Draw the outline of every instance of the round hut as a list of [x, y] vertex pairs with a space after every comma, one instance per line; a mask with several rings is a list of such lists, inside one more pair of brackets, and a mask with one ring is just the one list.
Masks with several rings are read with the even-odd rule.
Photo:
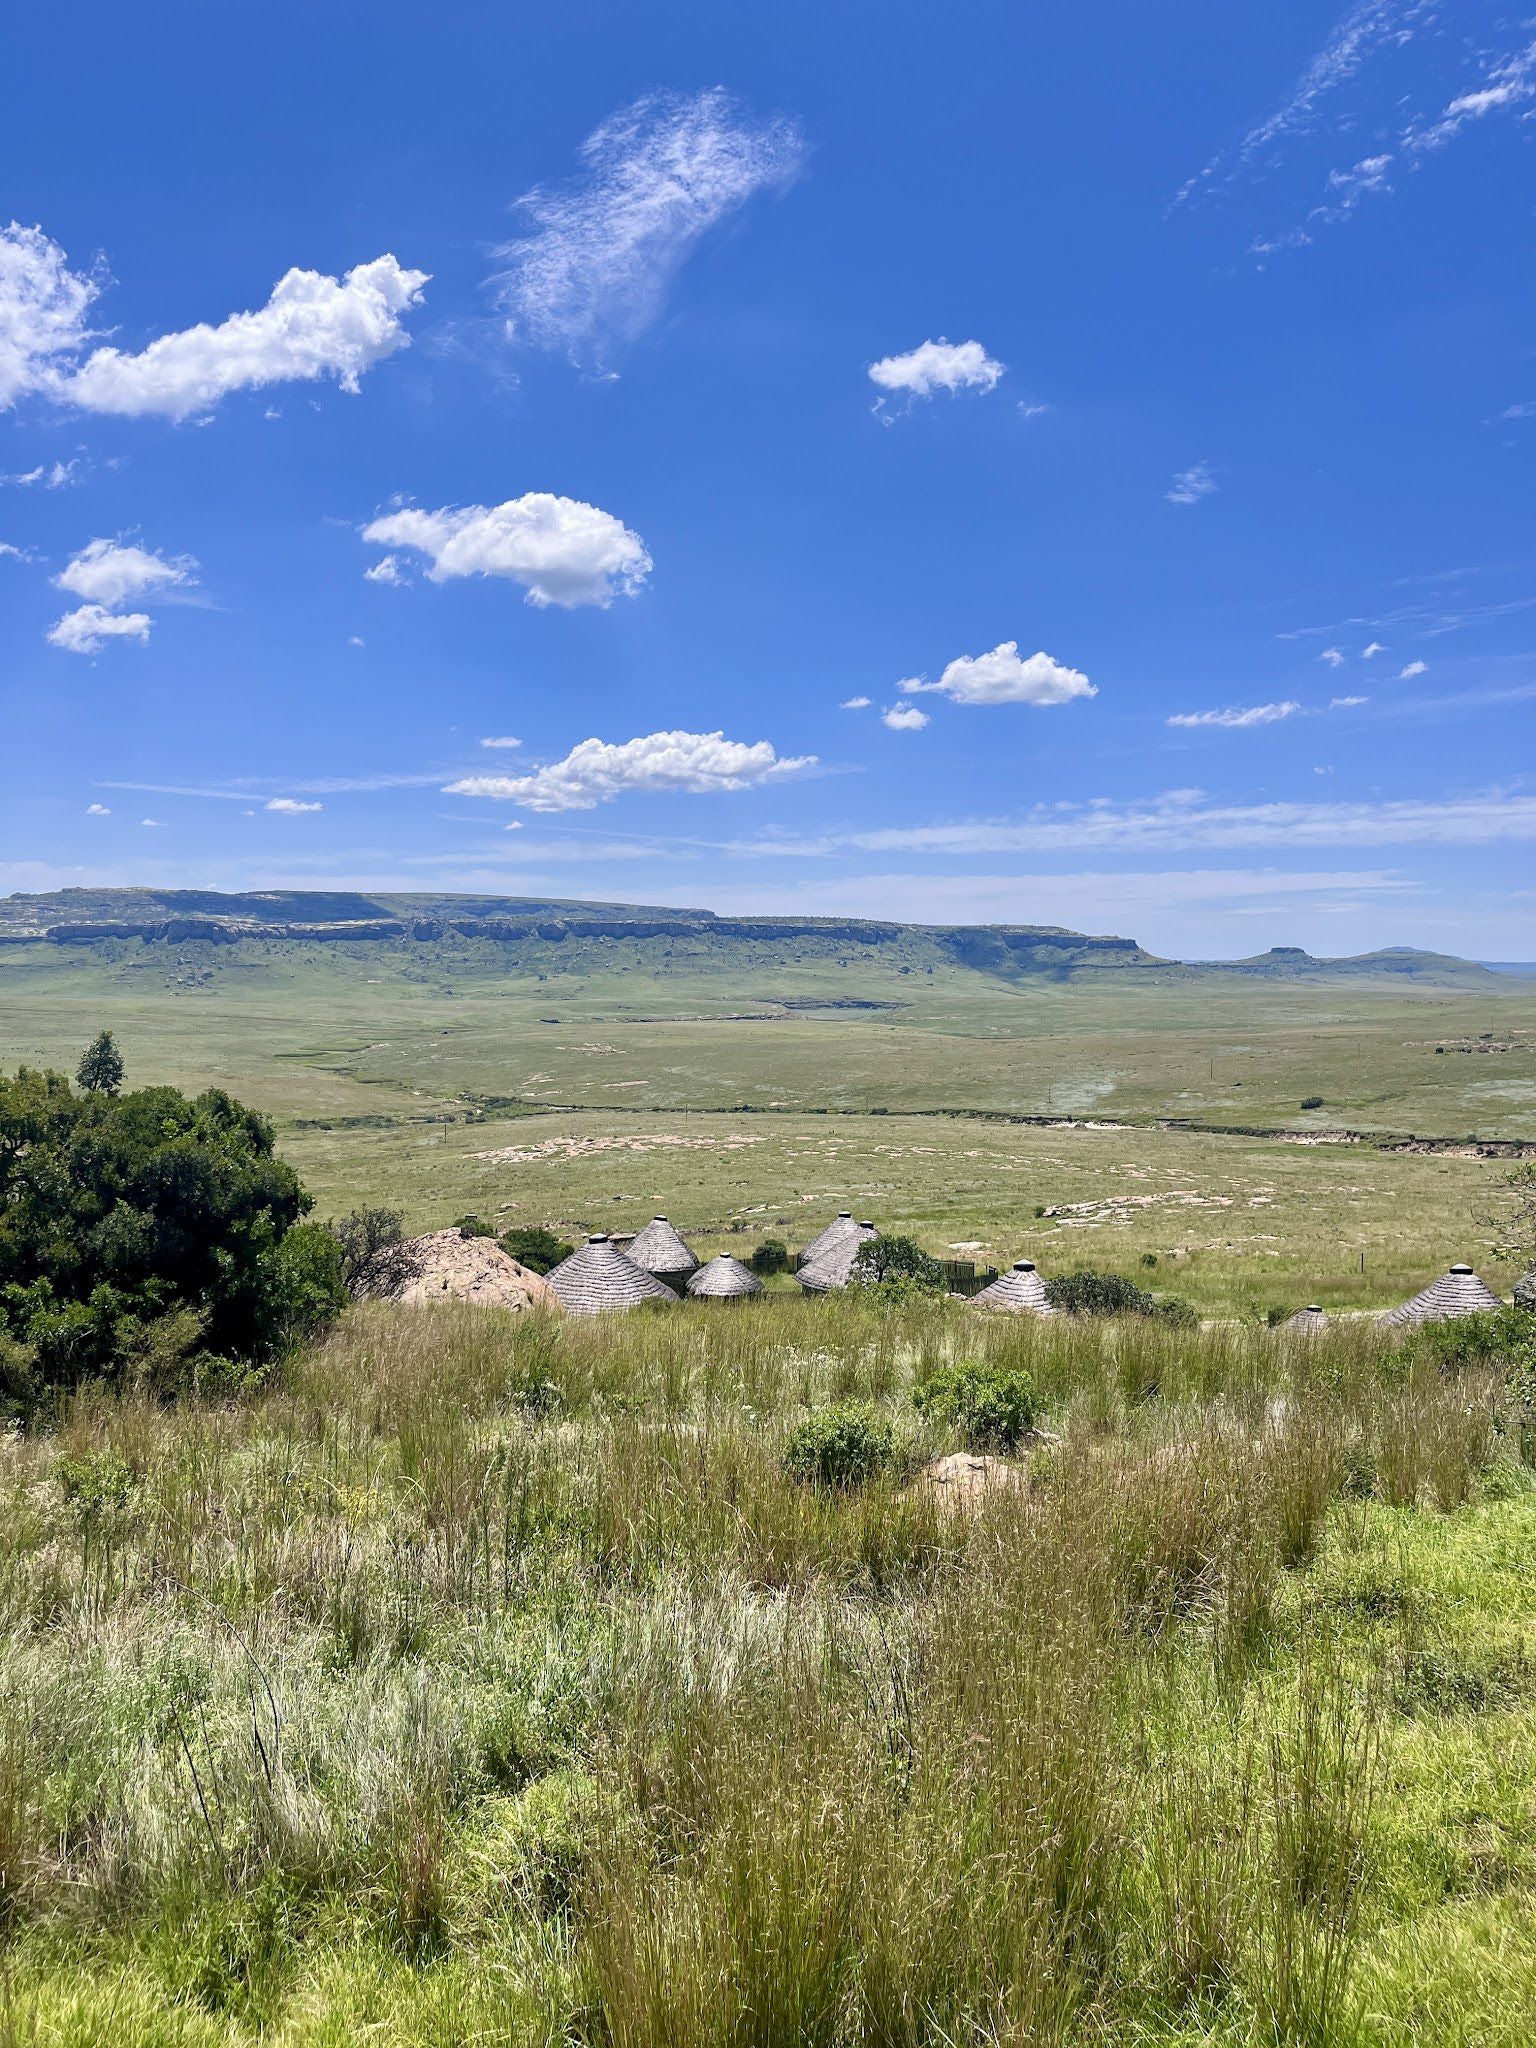
[[682, 1294], [690, 1277], [699, 1269], [699, 1261], [666, 1217], [658, 1214], [636, 1235], [627, 1248], [626, 1257], [664, 1282], [674, 1293]]
[[817, 1263], [824, 1254], [834, 1251], [842, 1241], [855, 1236], [858, 1228], [851, 1210], [839, 1212], [830, 1224], [804, 1247], [800, 1256], [801, 1267]]
[[563, 1307], [572, 1314], [593, 1315], [632, 1308], [646, 1301], [676, 1299], [670, 1288], [612, 1244], [606, 1232], [592, 1235], [587, 1243], [551, 1271], [547, 1280]]
[[863, 1244], [879, 1234], [874, 1224], [867, 1220], [854, 1223], [850, 1217], [848, 1229], [840, 1234], [813, 1259], [807, 1258], [794, 1276], [807, 1293], [825, 1293], [842, 1289], [850, 1284], [858, 1251]]
[[357, 1290], [359, 1297], [395, 1301], [409, 1307], [451, 1302], [497, 1307], [520, 1313], [539, 1309], [558, 1312], [562, 1304], [547, 1280], [520, 1264], [491, 1237], [464, 1237], [457, 1228], [447, 1228], [383, 1248], [366, 1269]]
[[1021, 1259], [972, 1297], [972, 1304], [987, 1310], [1015, 1314], [1054, 1315], [1059, 1312], [1048, 1301], [1044, 1282], [1032, 1260]]
[[1329, 1318], [1320, 1305], [1312, 1304], [1284, 1319], [1280, 1326], [1285, 1332], [1297, 1335], [1319, 1335], [1329, 1326]]
[[722, 1253], [697, 1269], [686, 1282], [686, 1291], [690, 1297], [713, 1300], [743, 1300], [762, 1293], [762, 1282], [745, 1264], [731, 1255]]
[[1409, 1301], [1385, 1313], [1380, 1320], [1387, 1327], [1406, 1328], [1478, 1314], [1501, 1307], [1502, 1301], [1476, 1274], [1471, 1264], [1452, 1265], [1446, 1274]]

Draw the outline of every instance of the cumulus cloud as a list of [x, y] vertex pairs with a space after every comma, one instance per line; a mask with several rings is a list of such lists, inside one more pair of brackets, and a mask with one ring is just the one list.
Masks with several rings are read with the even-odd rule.
[[616, 745], [591, 738], [580, 743], [562, 760], [518, 777], [468, 776], [446, 786], [445, 793], [506, 800], [538, 812], [592, 809], [625, 793], [715, 793], [739, 791], [802, 772], [815, 765], [816, 756], [780, 757], [770, 742], [745, 743], [727, 739], [721, 731], [706, 734], [674, 731], [649, 734]]
[[291, 815], [321, 812], [324, 806], [319, 801], [306, 801], [280, 797], [271, 799], [263, 806], [267, 812]]
[[915, 398], [929, 398], [940, 390], [951, 394], [970, 389], [990, 392], [1005, 373], [1005, 365], [989, 356], [981, 343], [973, 340], [953, 345], [943, 338], [930, 340], [905, 353], [880, 359], [868, 367], [869, 378], [885, 392]]
[[49, 644], [68, 652], [79, 654], [97, 654], [111, 639], [135, 639], [142, 643], [147, 642], [152, 624], [150, 616], [141, 612], [122, 613], [110, 611], [98, 603], [87, 603], [60, 618], [48, 631], [46, 637]]
[[110, 808], [99, 803], [94, 802], [87, 806], [87, 816], [110, 816]]
[[872, 700], [867, 695], [857, 695], [841, 701], [840, 707], [846, 710], [855, 711], [863, 710], [871, 707]]
[[[58, 366], [79, 352], [88, 337], [87, 317], [101, 286], [98, 277], [71, 271], [64, 252], [37, 226], [27, 228], [13, 221], [0, 231], [0, 410], [8, 409], [18, 398], [40, 387], [57, 372]], [[42, 481], [41, 472], [15, 481]]]
[[479, 744], [482, 748], [495, 749], [513, 749], [521, 747], [522, 743], [521, 738], [509, 736], [492, 736], [480, 738]]
[[1399, 680], [1405, 680], [1413, 679], [1427, 672], [1428, 664], [1422, 660], [1412, 660], [1399, 671]]
[[515, 203], [532, 230], [496, 251], [502, 267], [489, 282], [511, 339], [583, 358], [635, 337], [657, 319], [676, 274], [704, 236], [760, 192], [783, 189], [795, 178], [805, 153], [798, 125], [785, 118], [758, 119], [719, 87], [693, 96], [658, 92], [641, 98], [603, 122], [580, 147], [582, 170], [568, 185], [532, 188]]
[[362, 373], [408, 343], [401, 316], [419, 302], [428, 274], [404, 268], [388, 253], [337, 278], [311, 270], [289, 269], [262, 308], [159, 337], [136, 354], [109, 347], [97, 350], [70, 376], [53, 381], [54, 394], [89, 411], [126, 415], [160, 414], [177, 420], [207, 412], [233, 391], [333, 376], [345, 391], [356, 392]]
[[1193, 505], [1218, 492], [1219, 487], [1208, 464], [1202, 462], [1176, 474], [1165, 496], [1168, 502], [1179, 505]]
[[959, 657], [949, 663], [936, 682], [914, 677], [900, 680], [898, 690], [909, 695], [924, 692], [938, 692], [959, 703], [976, 705], [1021, 704], [1052, 706], [1098, 694], [1086, 675], [1057, 661], [1042, 651], [1021, 660], [1017, 641], [1008, 641], [977, 657]]
[[97, 538], [73, 556], [65, 568], [53, 580], [56, 586], [84, 600], [111, 607], [142, 594], [194, 582], [195, 560], [188, 556], [169, 559], [131, 544]]
[[1244, 729], [1276, 723], [1298, 714], [1303, 707], [1295, 699], [1246, 707], [1232, 707], [1171, 715], [1164, 722], [1171, 727], [1182, 728], [1213, 727], [1231, 729]]
[[[471, 506], [430, 511], [406, 507], [372, 521], [363, 530], [363, 540], [389, 548], [408, 549], [428, 558], [427, 576], [438, 582], [465, 576], [502, 576], [523, 585], [529, 602], [539, 606], [607, 606], [615, 595], [635, 596], [653, 565], [641, 538], [611, 514], [583, 502], [542, 492], [532, 492], [494, 507]], [[399, 581], [397, 571], [386, 577], [375, 573], [375, 580]], [[394, 559], [387, 555], [374, 572]]]
[[929, 715], [916, 706], [908, 704], [889, 707], [881, 713], [881, 722], [888, 728], [897, 731], [921, 730], [930, 723]]
[[383, 585], [398, 586], [408, 583], [410, 578], [403, 571], [397, 556], [385, 555], [376, 563], [365, 569], [363, 573], [365, 580]]

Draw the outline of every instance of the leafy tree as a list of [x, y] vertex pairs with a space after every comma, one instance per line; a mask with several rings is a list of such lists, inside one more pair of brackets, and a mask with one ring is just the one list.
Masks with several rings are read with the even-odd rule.
[[471, 1213], [463, 1216], [452, 1226], [458, 1230], [461, 1238], [468, 1239], [496, 1236], [493, 1226], [477, 1215]]
[[926, 1293], [942, 1293], [946, 1286], [945, 1272], [940, 1263], [924, 1252], [912, 1237], [882, 1233], [862, 1243], [856, 1252], [852, 1277], [855, 1283], [864, 1286], [881, 1286], [902, 1282], [908, 1290]]
[[124, 1063], [112, 1033], [103, 1029], [92, 1042], [83, 1054], [76, 1073], [76, 1085], [84, 1091], [115, 1097], [120, 1091], [124, 1076]]
[[[376, 1206], [355, 1210], [328, 1227], [339, 1248], [342, 1281], [349, 1293], [357, 1293], [366, 1273], [372, 1283], [377, 1281], [383, 1254], [401, 1246], [404, 1233], [403, 1216], [397, 1211]], [[394, 1291], [386, 1286], [380, 1292]]]
[[1496, 1213], [1485, 1219], [1495, 1233], [1494, 1250], [1497, 1257], [1522, 1265], [1527, 1269], [1527, 1281], [1536, 1270], [1536, 1160], [1523, 1162], [1504, 1176], [1500, 1184], [1504, 1192]]
[[301, 1261], [281, 1256], [284, 1238], [311, 1205], [293, 1170], [277, 1158], [271, 1124], [218, 1089], [191, 1099], [166, 1086], [113, 1095], [103, 1088], [75, 1091], [62, 1075], [25, 1070], [0, 1078], [0, 1328], [9, 1342], [4, 1381], [29, 1378], [39, 1396], [89, 1378], [147, 1370], [152, 1379], [197, 1346], [236, 1361], [258, 1362], [278, 1355], [290, 1338]]
[[754, 1273], [761, 1277], [767, 1277], [787, 1271], [790, 1265], [790, 1255], [787, 1245], [782, 1241], [770, 1238], [763, 1241], [753, 1252], [747, 1262]]
[[502, 1249], [531, 1272], [540, 1275], [547, 1274], [571, 1255], [574, 1248], [554, 1232], [543, 1226], [525, 1226], [508, 1230], [498, 1239]]

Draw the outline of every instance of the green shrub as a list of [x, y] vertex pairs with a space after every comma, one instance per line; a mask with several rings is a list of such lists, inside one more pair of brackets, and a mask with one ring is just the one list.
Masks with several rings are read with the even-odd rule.
[[752, 1271], [760, 1277], [767, 1277], [787, 1271], [790, 1265], [790, 1256], [788, 1248], [782, 1240], [770, 1238], [764, 1240], [749, 1257], [748, 1263]]
[[461, 1238], [468, 1239], [491, 1237], [496, 1235], [494, 1227], [476, 1214], [470, 1213], [459, 1218], [452, 1227], [458, 1230]]
[[502, 1249], [531, 1272], [540, 1275], [547, 1274], [571, 1255], [574, 1248], [544, 1226], [525, 1226], [507, 1230], [498, 1240]]
[[1324, 1106], [1324, 1098], [1318, 1095], [1312, 1095], [1302, 1099], [1300, 1105], [1301, 1111], [1310, 1111], [1318, 1109]]
[[1047, 1301], [1055, 1308], [1071, 1315], [1105, 1317], [1132, 1314], [1149, 1315], [1156, 1308], [1153, 1296], [1123, 1275], [1079, 1268], [1072, 1273], [1054, 1276], [1046, 1282]]
[[1487, 1312], [1423, 1326], [1418, 1340], [1444, 1376], [1453, 1376], [1465, 1370], [1512, 1362], [1536, 1348], [1536, 1314], [1520, 1308], [1501, 1307]]
[[782, 1455], [785, 1472], [800, 1483], [840, 1489], [854, 1488], [877, 1476], [889, 1462], [893, 1448], [893, 1429], [873, 1409], [859, 1406], [831, 1407], [817, 1411], [792, 1429]]
[[913, 1406], [927, 1419], [958, 1430], [967, 1448], [980, 1451], [1007, 1451], [1015, 1449], [1033, 1428], [1040, 1411], [1034, 1381], [1028, 1373], [967, 1361], [941, 1368], [919, 1383], [912, 1393]]

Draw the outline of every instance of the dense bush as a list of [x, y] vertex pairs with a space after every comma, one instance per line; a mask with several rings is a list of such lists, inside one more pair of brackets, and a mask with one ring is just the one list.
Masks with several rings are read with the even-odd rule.
[[1123, 1275], [1083, 1268], [1069, 1274], [1055, 1276], [1045, 1282], [1047, 1299], [1054, 1308], [1071, 1315], [1083, 1317], [1111, 1317], [1133, 1315], [1156, 1317], [1180, 1327], [1194, 1327], [1199, 1318], [1187, 1304], [1172, 1297], [1158, 1298]]
[[1033, 1429], [1040, 1410], [1034, 1381], [1027, 1372], [965, 1360], [942, 1368], [920, 1381], [912, 1393], [913, 1404], [925, 1418], [958, 1431], [968, 1449], [983, 1451], [1013, 1451]]
[[526, 1226], [508, 1230], [498, 1240], [502, 1249], [531, 1272], [540, 1275], [547, 1274], [571, 1255], [574, 1248], [554, 1232], [543, 1226]]
[[789, 1270], [791, 1261], [787, 1245], [781, 1240], [770, 1238], [764, 1240], [752, 1253], [747, 1262], [753, 1272], [760, 1277], [769, 1277]]
[[783, 1461], [786, 1474], [798, 1481], [839, 1490], [859, 1486], [877, 1475], [888, 1464], [894, 1443], [891, 1427], [872, 1409], [861, 1406], [830, 1406], [813, 1413], [791, 1431], [785, 1447]]
[[1502, 1307], [1488, 1312], [1425, 1325], [1419, 1334], [1419, 1341], [1444, 1375], [1453, 1375], [1471, 1368], [1502, 1365], [1530, 1351], [1536, 1340], [1536, 1315], [1522, 1308]]
[[349, 1292], [357, 1292], [366, 1274], [370, 1277], [382, 1254], [400, 1246], [403, 1238], [403, 1216], [397, 1211], [381, 1207], [367, 1207], [354, 1211], [329, 1226], [339, 1248], [343, 1281]]
[[167, 1086], [119, 1094], [115, 1048], [104, 1034], [81, 1065], [92, 1085], [78, 1090], [61, 1074], [24, 1069], [0, 1079], [0, 1371], [0, 1398], [15, 1413], [47, 1394], [93, 1379], [131, 1375], [155, 1386], [178, 1386], [186, 1364], [203, 1352], [248, 1363], [268, 1360], [327, 1321], [342, 1297], [340, 1255], [327, 1233], [313, 1229], [287, 1240], [311, 1204], [292, 1169], [276, 1157], [271, 1124], [218, 1089], [192, 1099]]

